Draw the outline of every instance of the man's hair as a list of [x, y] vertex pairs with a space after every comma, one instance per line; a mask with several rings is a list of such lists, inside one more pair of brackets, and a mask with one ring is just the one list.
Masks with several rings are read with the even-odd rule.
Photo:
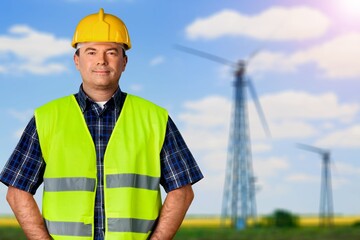
[[[78, 56], [80, 55], [80, 51], [79, 50], [81, 49], [76, 47], [78, 46], [75, 46], [76, 50], [75, 54]], [[126, 57], [127, 56], [126, 53], [125, 49], [122, 47], [121, 47], [123, 55], [123, 57]]]

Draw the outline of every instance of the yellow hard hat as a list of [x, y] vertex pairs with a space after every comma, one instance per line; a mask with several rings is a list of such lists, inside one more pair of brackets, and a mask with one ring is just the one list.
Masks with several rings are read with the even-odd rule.
[[71, 45], [75, 48], [77, 43], [88, 42], [114, 42], [123, 44], [126, 50], [131, 49], [131, 44], [130, 39], [127, 28], [123, 21], [117, 17], [113, 15], [109, 14], [105, 14], [103, 9], [101, 8], [98, 13], [92, 14], [85, 17], [79, 22], [76, 28], [72, 41]]

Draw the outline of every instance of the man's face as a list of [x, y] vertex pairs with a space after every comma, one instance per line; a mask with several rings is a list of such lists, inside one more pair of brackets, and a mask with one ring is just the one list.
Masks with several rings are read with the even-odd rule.
[[101, 90], [109, 90], [114, 91], [117, 89], [119, 80], [123, 71], [124, 71], [127, 63], [127, 57], [123, 56], [122, 45], [115, 43], [95, 42], [93, 43], [82, 43], [79, 49], [79, 55], [75, 54], [74, 57], [74, 61], [77, 69], [79, 70], [82, 77], [84, 90], [94, 91]]

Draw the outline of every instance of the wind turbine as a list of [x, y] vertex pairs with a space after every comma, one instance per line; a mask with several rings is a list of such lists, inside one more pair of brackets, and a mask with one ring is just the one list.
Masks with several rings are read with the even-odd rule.
[[321, 181], [320, 204], [320, 208], [319, 212], [320, 226], [331, 226], [333, 223], [333, 204], [332, 189], [331, 182], [330, 155], [330, 151], [325, 149], [303, 144], [298, 144], [298, 147], [304, 150], [310, 151], [321, 155], [322, 161], [322, 172]]
[[222, 206], [222, 217], [223, 221], [230, 218], [232, 228], [242, 229], [247, 227], [248, 219], [256, 219], [256, 207], [255, 184], [256, 179], [253, 171], [252, 160], [252, 156], [250, 142], [250, 133], [248, 119], [248, 114], [246, 96], [246, 87], [248, 87], [253, 98], [261, 122], [267, 136], [271, 135], [263, 112], [254, 87], [250, 79], [245, 76], [246, 69], [250, 59], [258, 52], [254, 52], [247, 61], [241, 60], [237, 63], [228, 60], [205, 52], [179, 45], [174, 46], [179, 50], [195, 55], [223, 64], [228, 65], [235, 69], [234, 94], [234, 102], [231, 125], [230, 132], [230, 139], [228, 149], [228, 155], [225, 178]]

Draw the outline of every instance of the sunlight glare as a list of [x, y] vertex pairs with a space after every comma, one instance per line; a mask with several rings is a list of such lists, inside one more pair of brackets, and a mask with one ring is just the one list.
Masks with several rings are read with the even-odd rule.
[[343, 8], [343, 9], [346, 13], [347, 14], [355, 16], [359, 16], [360, 14], [360, 0], [342, 0], [338, 2], [341, 8]]

